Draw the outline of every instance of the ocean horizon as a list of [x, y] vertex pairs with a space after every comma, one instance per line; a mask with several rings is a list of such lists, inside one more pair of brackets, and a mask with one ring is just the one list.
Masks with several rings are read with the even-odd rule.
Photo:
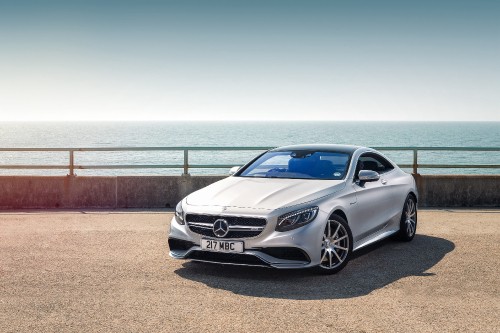
[[[106, 147], [168, 147], [203, 146], [214, 147], [235, 146], [270, 147], [306, 143], [325, 143], [348, 144], [375, 147], [397, 146], [402, 147], [500, 147], [500, 122], [460, 122], [338, 121], [135, 121], [107, 122], [0, 122], [0, 148], [83, 148]], [[182, 152], [156, 152], [75, 152], [75, 164], [182, 164]], [[419, 163], [448, 164], [500, 164], [500, 152], [439, 152], [419, 152]], [[13, 164], [68, 164], [68, 157], [66, 152], [0, 152], [0, 165]], [[190, 152], [190, 164], [229, 164], [240, 165], [257, 155], [260, 151]], [[175, 169], [115, 169], [111, 170], [78, 170], [78, 175], [165, 175], [180, 174], [183, 170]], [[499, 174], [499, 169], [418, 169], [421, 174]], [[66, 175], [68, 170], [8, 170], [2, 169], [0, 175]], [[383, 151], [388, 157], [401, 164], [411, 164], [412, 152]], [[191, 169], [190, 174], [219, 174], [228, 172], [223, 169]]]

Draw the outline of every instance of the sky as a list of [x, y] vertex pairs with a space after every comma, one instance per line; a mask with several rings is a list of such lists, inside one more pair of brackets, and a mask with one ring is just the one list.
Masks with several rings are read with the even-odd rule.
[[0, 0], [0, 121], [84, 121], [281, 120], [445, 121], [500, 121], [500, 0], [436, 1], [335, 1], [253, 0], [105, 1], [85, 0], [48, 1]]

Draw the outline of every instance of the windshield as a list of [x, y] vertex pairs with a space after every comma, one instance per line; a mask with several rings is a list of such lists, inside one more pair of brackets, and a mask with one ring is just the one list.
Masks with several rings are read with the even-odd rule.
[[271, 151], [264, 154], [238, 174], [238, 176], [245, 177], [274, 178], [313, 179], [320, 179], [339, 180], [344, 178], [346, 174], [350, 158], [349, 154], [337, 152], [307, 151]]

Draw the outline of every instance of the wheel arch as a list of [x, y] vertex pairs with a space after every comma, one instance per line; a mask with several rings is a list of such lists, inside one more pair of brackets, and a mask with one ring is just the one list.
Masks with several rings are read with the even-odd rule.
[[418, 203], [418, 198], [417, 194], [413, 191], [411, 190], [408, 194], [408, 195], [413, 197], [416, 203]]
[[338, 209], [335, 209], [330, 215], [330, 219], [331, 217], [331, 216], [335, 214], [341, 216], [349, 225], [349, 221], [347, 217], [347, 216], [343, 210], [336, 208]]

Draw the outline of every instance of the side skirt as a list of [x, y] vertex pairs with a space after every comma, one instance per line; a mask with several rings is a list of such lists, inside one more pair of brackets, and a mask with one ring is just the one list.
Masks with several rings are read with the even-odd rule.
[[398, 232], [398, 229], [394, 230], [387, 230], [378, 234], [374, 235], [374, 236], [363, 239], [355, 243], [353, 247], [353, 251], [355, 251], [359, 249], [386, 238]]

